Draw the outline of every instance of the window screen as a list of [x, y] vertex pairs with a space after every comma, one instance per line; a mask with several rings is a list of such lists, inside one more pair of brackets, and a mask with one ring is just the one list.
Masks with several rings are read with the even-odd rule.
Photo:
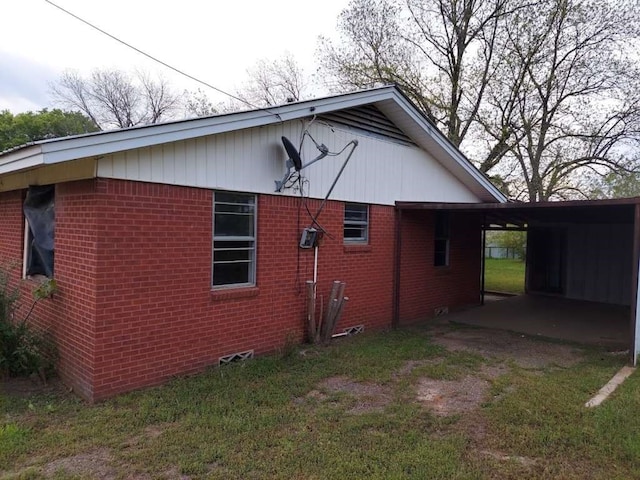
[[368, 240], [368, 228], [369, 216], [368, 205], [346, 203], [344, 211], [344, 242], [355, 242], [366, 243]]
[[256, 201], [255, 195], [224, 192], [214, 192], [213, 265], [212, 283], [214, 287], [234, 286], [247, 286], [255, 284], [255, 249]]

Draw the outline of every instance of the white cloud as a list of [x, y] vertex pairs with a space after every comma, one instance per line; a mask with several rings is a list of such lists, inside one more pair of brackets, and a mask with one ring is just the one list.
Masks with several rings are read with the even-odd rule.
[[8, 109], [15, 113], [31, 110], [37, 110], [51, 105], [48, 89], [49, 82], [54, 81], [57, 76], [57, 72], [46, 65], [27, 58], [0, 51], [0, 65], [4, 66], [0, 71], [0, 110]]
[[[233, 93], [246, 78], [246, 70], [262, 58], [276, 59], [288, 49], [308, 72], [315, 71], [314, 54], [318, 35], [333, 35], [338, 14], [346, 5], [348, 0], [327, 0], [309, 3], [296, 0], [235, 0], [231, 2], [195, 0], [168, 1], [164, 0], [112, 0], [105, 2], [78, 0], [52, 0], [57, 4], [140, 49], [215, 86]], [[0, 31], [0, 50], [13, 58], [2, 57], [2, 70], [13, 70], [10, 78], [0, 77], [0, 97], [5, 102], [12, 98], [25, 98], [34, 105], [46, 100], [39, 92], [46, 91], [48, 78], [38, 86], [20, 89], [15, 78], [30, 82], [19, 73], [26, 63], [39, 64], [57, 75], [68, 67], [84, 72], [103, 67], [128, 70], [141, 69], [161, 72], [178, 89], [196, 89], [199, 85], [167, 70], [132, 50], [103, 35], [41, 0], [21, 0], [2, 4], [3, 27]], [[211, 92], [213, 99], [221, 101], [226, 98]]]

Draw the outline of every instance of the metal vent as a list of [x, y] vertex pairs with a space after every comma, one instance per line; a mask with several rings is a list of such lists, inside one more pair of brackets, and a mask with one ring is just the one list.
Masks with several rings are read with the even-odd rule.
[[358, 334], [364, 332], [364, 325], [357, 325], [355, 326], [348, 327], [343, 330], [343, 331], [349, 335], [353, 335]]
[[219, 365], [224, 365], [229, 364], [235, 362], [247, 360], [253, 358], [254, 354], [254, 350], [249, 350], [247, 351], [234, 353], [225, 356], [219, 357]]
[[364, 325], [355, 325], [357, 326], [353, 326], [344, 328], [342, 332], [336, 333], [332, 335], [332, 338], [335, 338], [349, 336], [357, 334], [364, 332]]
[[390, 139], [396, 142], [408, 145], [416, 145], [413, 141], [376, 107], [372, 105], [357, 107], [319, 115], [318, 118], [330, 124], [334, 123], [344, 125], [375, 136]]

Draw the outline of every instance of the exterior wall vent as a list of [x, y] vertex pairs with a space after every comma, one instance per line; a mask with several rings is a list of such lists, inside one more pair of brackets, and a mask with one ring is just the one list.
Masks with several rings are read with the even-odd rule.
[[381, 138], [389, 139], [397, 143], [408, 145], [416, 145], [413, 141], [377, 108], [371, 104], [367, 106], [357, 107], [330, 113], [319, 115], [318, 119], [326, 122], [330, 124], [340, 124], [354, 129], [358, 131], [367, 133], [376, 137]]
[[224, 365], [240, 361], [243, 361], [254, 358], [254, 350], [249, 350], [247, 351], [234, 353], [224, 356], [219, 357], [219, 365]]
[[348, 335], [353, 335], [363, 333], [364, 331], [365, 326], [363, 325], [358, 325], [354, 326], [350, 326], [342, 330]]
[[332, 335], [332, 338], [342, 337], [347, 336], [349, 336], [361, 333], [364, 331], [364, 325], [355, 325], [357, 326], [352, 326], [344, 328], [341, 332]]
[[434, 309], [434, 316], [438, 317], [439, 316], [445, 315], [449, 313], [449, 309], [448, 306], [441, 306], [443, 307], [438, 307]]

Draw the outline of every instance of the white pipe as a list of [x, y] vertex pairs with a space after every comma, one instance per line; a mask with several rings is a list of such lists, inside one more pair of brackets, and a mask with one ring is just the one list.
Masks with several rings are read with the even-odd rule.
[[314, 276], [313, 278], [314, 284], [317, 284], [317, 279], [318, 259], [318, 247], [317, 244], [314, 248]]

